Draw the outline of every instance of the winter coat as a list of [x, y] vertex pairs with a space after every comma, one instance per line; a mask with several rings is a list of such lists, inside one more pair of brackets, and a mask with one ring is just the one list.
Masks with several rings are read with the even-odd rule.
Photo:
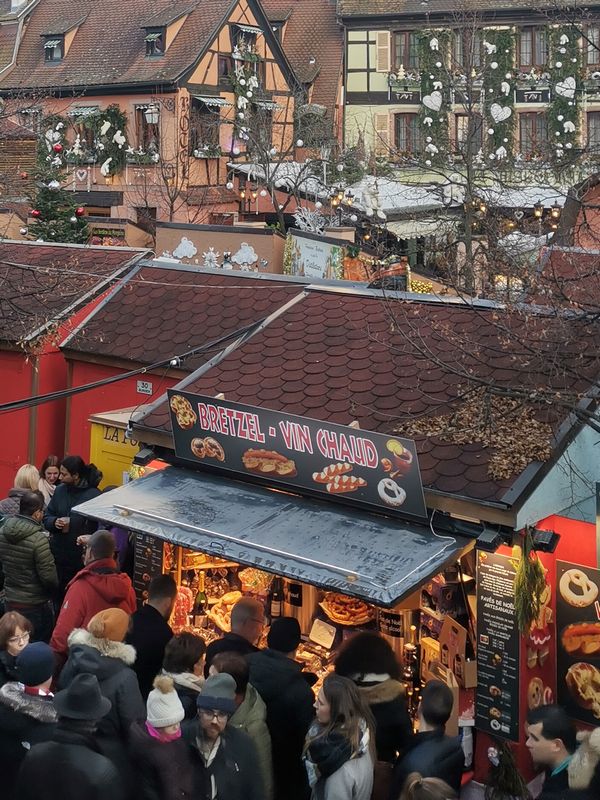
[[[352, 753], [350, 744], [344, 737], [334, 733], [329, 739], [317, 739], [313, 744], [309, 744], [305, 757], [308, 774], [312, 789], [311, 800], [370, 800], [373, 787], [374, 764], [369, 747], [370, 734], [365, 725], [357, 753]], [[309, 740], [318, 733], [320, 726], [316, 722], [309, 732]]]
[[112, 707], [108, 714], [101, 719], [98, 725], [96, 737], [102, 753], [111, 759], [124, 775], [128, 775], [126, 745], [131, 726], [135, 721], [146, 720], [146, 708], [140, 693], [137, 678], [132, 668], [136, 655], [134, 648], [127, 644], [94, 637], [87, 630], [75, 629], [69, 636], [69, 657], [59, 679], [59, 688], [66, 688], [77, 674], [88, 673], [96, 675], [103, 696], [111, 701]]
[[161, 671], [165, 647], [173, 635], [172, 629], [159, 611], [151, 605], [147, 604], [133, 614], [131, 630], [127, 637], [127, 641], [135, 648], [137, 656], [134, 668], [138, 678], [141, 693], [143, 698], [147, 697], [152, 688], [153, 680]]
[[50, 548], [48, 538], [42, 526], [29, 517], [18, 515], [6, 518], [0, 529], [0, 556], [5, 578], [4, 590], [7, 602], [28, 605], [37, 605], [47, 602], [58, 585], [56, 566]]
[[130, 753], [136, 789], [136, 799], [141, 800], [192, 800], [193, 772], [191, 757], [188, 746], [182, 738], [169, 742], [162, 742], [149, 735], [144, 723], [134, 723], [130, 732]]
[[444, 780], [459, 794], [464, 763], [464, 754], [458, 737], [446, 737], [443, 728], [419, 733], [414, 736], [395, 766], [390, 800], [397, 800], [401, 793], [407, 777], [411, 772], [418, 772], [424, 777], [435, 777]]
[[67, 642], [70, 632], [77, 628], [84, 628], [96, 613], [109, 608], [120, 608], [132, 615], [136, 608], [136, 597], [130, 578], [117, 570], [116, 562], [112, 559], [99, 559], [91, 562], [77, 573], [68, 585], [67, 590], [50, 643], [50, 645], [56, 653], [64, 657], [68, 648]]
[[10, 681], [17, 681], [16, 662], [16, 657], [9, 654], [7, 650], [0, 650], [0, 687]]
[[[93, 533], [98, 527], [98, 523], [77, 513], [71, 514], [72, 508], [99, 495], [101, 491], [97, 488], [102, 476], [97, 470], [92, 470], [89, 478], [81, 478], [78, 485], [68, 484], [59, 484], [56, 489], [45, 511], [43, 521], [45, 528], [51, 533], [51, 547], [57, 566], [60, 583], [64, 587], [81, 567], [81, 549], [77, 544], [77, 538], [81, 535]], [[56, 520], [61, 517], [69, 517], [70, 521], [69, 529], [66, 533], [55, 527]]]
[[258, 763], [263, 779], [265, 800], [270, 800], [273, 796], [273, 770], [270, 734], [266, 722], [266, 706], [256, 689], [248, 682], [244, 699], [229, 721], [230, 725], [243, 731], [251, 738], [255, 745], [258, 757]]
[[224, 634], [222, 638], [212, 641], [207, 648], [205, 660], [205, 677], [208, 677], [208, 672], [213, 659], [218, 654], [224, 652], [236, 652], [243, 656], [258, 652], [258, 648], [251, 644], [248, 640], [236, 633], [229, 632]]
[[0, 771], [3, 800], [11, 800], [13, 796], [14, 786], [21, 763], [32, 746], [50, 739], [53, 735], [57, 716], [51, 696], [42, 697], [25, 694], [21, 684], [10, 681], [0, 688]]
[[197, 676], [192, 673], [173, 673], [162, 670], [163, 674], [167, 675], [173, 679], [176, 691], [184, 709], [185, 713], [185, 720], [194, 719], [197, 715], [197, 699], [204, 683], [204, 678]]
[[189, 748], [193, 766], [193, 800], [212, 800], [215, 796], [212, 788], [216, 787], [217, 800], [264, 800], [264, 793], [256, 749], [251, 739], [242, 731], [228, 724], [220, 738], [219, 746], [213, 760], [209, 766], [205, 765], [204, 756], [199, 752], [197, 739], [199, 727], [198, 722], [191, 722], [184, 725], [183, 736]]
[[20, 506], [20, 500], [22, 496], [30, 491], [30, 489], [22, 488], [11, 488], [7, 497], [0, 502], [0, 522], [4, 517], [13, 516], [19, 514]]
[[266, 705], [267, 713], [266, 719], [271, 738], [275, 786], [275, 797], [279, 800], [304, 800], [310, 795], [306, 773], [302, 759], [302, 754], [306, 735], [314, 716], [314, 694], [303, 676], [301, 665], [275, 650], [267, 649], [248, 656], [250, 671], [250, 682], [258, 692]]
[[377, 760], [394, 763], [397, 757], [411, 741], [413, 733], [411, 721], [407, 709], [404, 686], [398, 681], [387, 677], [382, 681], [368, 681], [369, 675], [363, 677], [357, 685], [361, 694], [368, 704], [375, 720], [375, 740]]
[[112, 762], [99, 752], [98, 747], [93, 738], [64, 727], [59, 723], [50, 740], [33, 747], [26, 756], [21, 766], [17, 781], [16, 796], [17, 800], [89, 800], [124, 800], [125, 794], [120, 776]]

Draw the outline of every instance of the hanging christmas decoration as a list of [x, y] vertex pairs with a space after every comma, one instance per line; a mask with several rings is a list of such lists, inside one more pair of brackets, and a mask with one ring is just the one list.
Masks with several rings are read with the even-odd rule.
[[485, 31], [484, 55], [482, 69], [482, 102], [485, 120], [489, 127], [489, 137], [486, 143], [489, 161], [501, 161], [512, 157], [515, 119], [513, 112], [515, 83], [512, 71], [515, 54], [515, 31], [511, 29], [490, 29]]
[[54, 144], [52, 148], [55, 153], [62, 153], [63, 149], [63, 145], [59, 142], [58, 142]]

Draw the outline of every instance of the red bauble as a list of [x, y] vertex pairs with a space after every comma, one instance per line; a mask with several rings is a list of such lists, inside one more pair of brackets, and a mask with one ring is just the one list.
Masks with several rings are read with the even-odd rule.
[[39, 210], [35, 209], [30, 212], [32, 217], [36, 218], [40, 218], [41, 217], [41, 213]]
[[29, 177], [27, 172], [23, 171], [21, 172], [20, 173], [20, 178], [24, 180], [28, 178]]
[[63, 149], [63, 145], [59, 143], [57, 143], [53, 145], [53, 148], [54, 152], [59, 153], [61, 153]]
[[82, 207], [77, 207], [75, 211], [75, 215], [79, 217], [83, 215], [84, 213], [84, 208]]

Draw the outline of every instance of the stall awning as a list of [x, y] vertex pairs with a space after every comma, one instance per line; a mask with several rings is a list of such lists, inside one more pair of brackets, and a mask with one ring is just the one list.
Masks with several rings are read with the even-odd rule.
[[436, 536], [428, 527], [345, 508], [330, 503], [227, 479], [220, 476], [176, 467], [169, 467], [81, 504], [76, 511], [106, 522], [153, 535], [161, 539], [272, 572], [283, 576], [356, 596], [381, 606], [392, 606], [457, 557], [471, 543], [467, 539], [451, 536]]

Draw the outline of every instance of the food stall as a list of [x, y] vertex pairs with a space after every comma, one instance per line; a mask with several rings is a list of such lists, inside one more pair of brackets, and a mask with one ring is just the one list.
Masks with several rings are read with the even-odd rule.
[[172, 465], [80, 505], [77, 510], [111, 525], [126, 527], [136, 533], [135, 589], [141, 602], [146, 597], [148, 583], [155, 574], [171, 572], [180, 586], [172, 623], [177, 630], [193, 629], [209, 641], [228, 630], [232, 605], [245, 593], [263, 600], [268, 622], [279, 615], [298, 617], [303, 636], [298, 658], [321, 680], [331, 668], [338, 646], [356, 630], [377, 630], [387, 637], [400, 659], [413, 713], [422, 681], [434, 676], [445, 679], [457, 693], [462, 686], [470, 724], [473, 720], [474, 652], [474, 540], [465, 536], [436, 532], [427, 517], [414, 442], [404, 439], [169, 389], [169, 402], [174, 434], [174, 452], [160, 455]]

